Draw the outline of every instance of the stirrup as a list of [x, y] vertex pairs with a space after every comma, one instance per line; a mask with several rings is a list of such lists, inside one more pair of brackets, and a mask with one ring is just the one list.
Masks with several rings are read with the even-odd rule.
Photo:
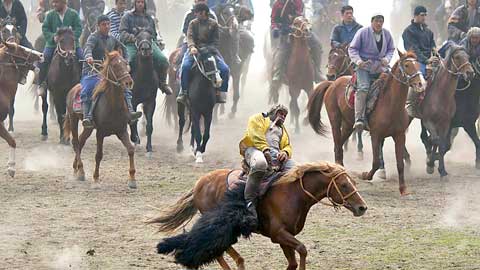
[[87, 129], [94, 128], [94, 126], [92, 122], [92, 120], [88, 119], [83, 119], [82, 122], [83, 127]]

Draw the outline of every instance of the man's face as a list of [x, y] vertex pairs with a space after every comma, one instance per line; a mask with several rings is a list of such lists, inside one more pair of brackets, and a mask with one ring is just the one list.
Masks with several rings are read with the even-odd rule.
[[117, 11], [121, 13], [124, 12], [127, 7], [127, 4], [125, 0], [118, 0], [116, 4], [116, 7]]
[[277, 110], [276, 117], [276, 125], [281, 126], [285, 121], [288, 113], [284, 111], [280, 110], [278, 112]]
[[53, 8], [57, 11], [59, 12], [63, 11], [66, 5], [63, 1], [59, 0], [53, 0], [52, 3]]
[[480, 43], [480, 35], [475, 35], [470, 38], [470, 42], [472, 46], [478, 46]]
[[374, 31], [378, 33], [379, 32], [382, 30], [384, 21], [383, 18], [377, 18], [379, 17], [375, 18], [372, 22], [372, 27]]
[[426, 20], [427, 14], [428, 13], [423, 13], [423, 12], [418, 15], [415, 15], [414, 17], [414, 21], [421, 24], [424, 24]]
[[347, 10], [343, 13], [342, 18], [344, 22], [349, 23], [353, 22], [353, 10]]
[[109, 33], [110, 29], [110, 21], [105, 21], [101, 22], [98, 26], [98, 30], [101, 34], [106, 35]]
[[145, 8], [145, 1], [143, 0], [136, 0], [135, 3], [135, 7], [136, 11], [140, 11], [143, 12]]
[[204, 20], [204, 19], [208, 18], [208, 16], [206, 12], [207, 11], [201, 11], [199, 12], [195, 12], [195, 14], [196, 18], [200, 20]]
[[477, 3], [477, 0], [468, 0], [468, 3], [469, 7], [476, 7]]

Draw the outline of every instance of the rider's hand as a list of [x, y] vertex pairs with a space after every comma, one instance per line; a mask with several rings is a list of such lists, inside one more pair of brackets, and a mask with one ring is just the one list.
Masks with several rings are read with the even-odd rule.
[[94, 63], [94, 59], [91, 57], [89, 57], [85, 59], [88, 64], [92, 65]]
[[365, 68], [371, 63], [370, 60], [366, 61], [360, 60], [356, 63], [359, 68]]
[[190, 53], [191, 55], [195, 55], [198, 54], [198, 51], [196, 47], [191, 47], [190, 49]]
[[388, 59], [384, 57], [384, 58], [381, 59], [381, 62], [382, 66], [386, 67], [390, 64], [389, 63]]
[[439, 57], [435, 56], [432, 56], [429, 60], [429, 62], [433, 65], [438, 65], [440, 61]]
[[277, 159], [278, 161], [283, 163], [284, 162], [288, 160], [288, 153], [285, 151], [280, 152], [277, 156]]
[[272, 159], [273, 160], [269, 149], [267, 149], [263, 151], [263, 153], [267, 162], [268, 167], [271, 167], [272, 163]]
[[55, 35], [53, 38], [55, 43], [59, 42], [58, 41], [58, 36]]
[[274, 39], [279, 38], [280, 34], [280, 30], [276, 28], [274, 30], [273, 28], [272, 35]]

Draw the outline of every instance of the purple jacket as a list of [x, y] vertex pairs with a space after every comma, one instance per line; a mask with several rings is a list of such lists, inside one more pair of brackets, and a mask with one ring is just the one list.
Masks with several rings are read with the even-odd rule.
[[393, 56], [395, 49], [393, 39], [389, 31], [385, 29], [382, 30], [383, 40], [383, 44], [381, 52], [378, 51], [374, 35], [373, 28], [370, 26], [366, 26], [359, 30], [358, 30], [350, 44], [349, 50], [349, 54], [351, 59], [353, 63], [357, 63], [361, 60], [365, 61], [369, 60], [373, 63], [364, 69], [368, 70], [371, 73], [379, 73], [383, 71], [381, 64], [381, 59], [386, 58], [390, 62]]

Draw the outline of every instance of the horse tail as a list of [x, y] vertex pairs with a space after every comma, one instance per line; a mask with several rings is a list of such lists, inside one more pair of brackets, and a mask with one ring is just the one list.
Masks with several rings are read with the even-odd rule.
[[243, 195], [245, 185], [241, 185], [231, 191], [227, 191], [224, 198], [218, 207], [210, 211], [204, 213], [194, 225], [190, 232], [185, 232], [176, 236], [163, 239], [157, 246], [157, 251], [162, 254], [174, 253], [176, 263], [178, 263], [190, 269], [197, 269], [210, 263], [220, 256], [230, 247], [235, 244], [240, 236], [249, 237], [254, 230], [255, 221], [247, 211]]
[[308, 120], [314, 131], [318, 134], [325, 136], [327, 132], [326, 127], [321, 120], [321, 111], [323, 103], [323, 99], [327, 89], [328, 89], [333, 82], [329, 81], [325, 81], [316, 86], [316, 87], [310, 95], [308, 105]]
[[64, 118], [63, 128], [64, 134], [63, 136], [65, 140], [66, 140], [70, 139], [71, 133], [71, 116], [69, 112], [68, 113], [68, 109], [67, 111]]
[[151, 219], [146, 222], [148, 224], [154, 224], [158, 225], [159, 232], [167, 232], [169, 233], [174, 231], [181, 226], [185, 226], [194, 216], [198, 210], [194, 204], [194, 194], [193, 189], [191, 191], [184, 195], [178, 200], [176, 204], [172, 206], [169, 210], [162, 215], [158, 217]]

